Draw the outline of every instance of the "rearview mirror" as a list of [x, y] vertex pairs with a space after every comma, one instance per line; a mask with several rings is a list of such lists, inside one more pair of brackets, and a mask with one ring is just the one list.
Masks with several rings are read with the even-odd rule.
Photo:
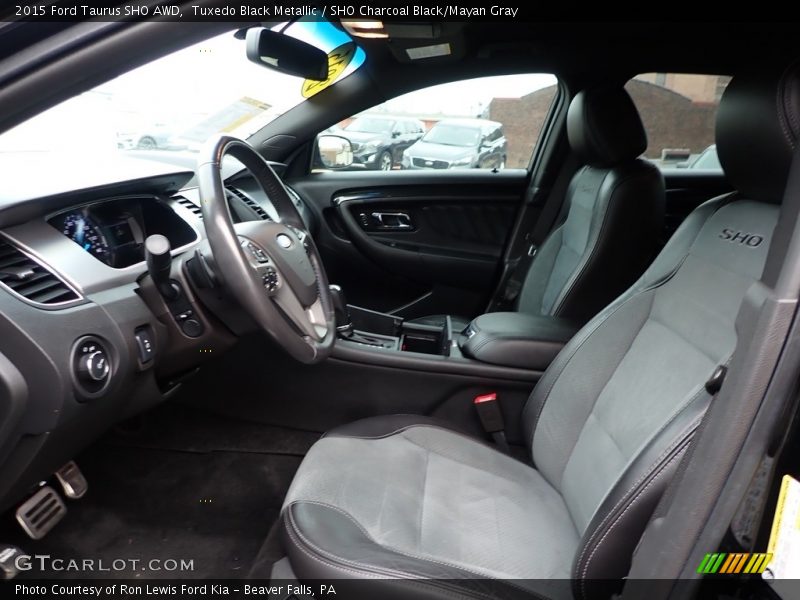
[[246, 36], [246, 48], [247, 58], [251, 61], [262, 66], [284, 73], [316, 81], [325, 81], [328, 77], [328, 58], [325, 52], [314, 46], [291, 36], [263, 28], [255, 27], [248, 30]]
[[353, 165], [353, 153], [352, 146], [349, 140], [343, 137], [334, 135], [322, 135], [317, 138], [317, 147], [319, 162], [324, 169], [342, 169]]

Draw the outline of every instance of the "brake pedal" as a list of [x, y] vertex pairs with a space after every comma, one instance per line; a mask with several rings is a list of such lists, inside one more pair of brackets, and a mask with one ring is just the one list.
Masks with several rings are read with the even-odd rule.
[[20, 571], [18, 559], [23, 556], [28, 556], [19, 548], [9, 544], [0, 544], [0, 580], [10, 580], [16, 577]]
[[54, 474], [61, 485], [64, 495], [68, 498], [73, 499], [79, 499], [83, 497], [88, 489], [88, 483], [77, 464], [73, 461], [69, 461]]
[[66, 514], [66, 506], [58, 494], [52, 487], [44, 485], [26, 501], [16, 509], [16, 519], [27, 535], [35, 540], [43, 538]]

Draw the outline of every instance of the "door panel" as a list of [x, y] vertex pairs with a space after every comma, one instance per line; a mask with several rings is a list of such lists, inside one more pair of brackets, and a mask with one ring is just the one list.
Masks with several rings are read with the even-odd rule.
[[470, 316], [483, 310], [494, 285], [505, 244], [527, 181], [526, 170], [506, 170], [498, 173], [476, 170], [427, 172], [350, 172], [316, 173], [290, 183], [320, 217], [316, 239], [332, 282], [342, 285], [349, 302], [376, 310], [393, 311], [408, 318], [434, 312], [450, 312]]

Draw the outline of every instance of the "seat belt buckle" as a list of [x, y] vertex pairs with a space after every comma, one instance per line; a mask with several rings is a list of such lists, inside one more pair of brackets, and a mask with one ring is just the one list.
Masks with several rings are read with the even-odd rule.
[[477, 396], [474, 398], [473, 402], [484, 430], [488, 433], [492, 434], [504, 431], [504, 423], [502, 413], [497, 398], [497, 394], [493, 392]]
[[476, 396], [473, 401], [474, 405], [483, 428], [485, 432], [491, 435], [494, 440], [503, 451], [508, 451], [508, 446], [505, 435], [503, 415], [496, 392]]

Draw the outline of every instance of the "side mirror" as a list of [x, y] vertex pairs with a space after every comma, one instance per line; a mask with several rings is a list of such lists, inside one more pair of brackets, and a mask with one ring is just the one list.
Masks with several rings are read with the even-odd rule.
[[317, 152], [321, 166], [326, 169], [343, 169], [353, 165], [353, 153], [352, 146], [349, 140], [343, 137], [335, 135], [322, 135], [317, 138]]
[[247, 58], [251, 61], [262, 66], [284, 73], [316, 81], [326, 81], [329, 73], [328, 57], [325, 52], [314, 46], [291, 36], [263, 28], [255, 27], [247, 30], [246, 37], [246, 48]]
[[392, 130], [391, 136], [392, 138], [396, 138], [400, 136], [401, 132], [397, 130], [393, 131]]

